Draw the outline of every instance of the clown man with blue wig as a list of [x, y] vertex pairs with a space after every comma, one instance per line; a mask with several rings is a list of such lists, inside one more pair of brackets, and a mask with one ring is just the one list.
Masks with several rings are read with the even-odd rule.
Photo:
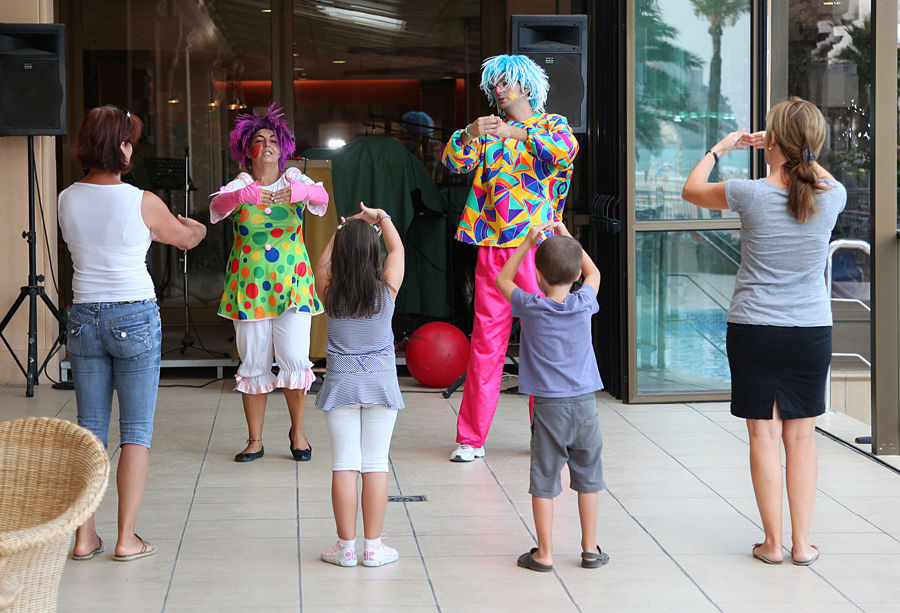
[[[295, 461], [311, 460], [311, 446], [306, 438], [303, 421], [307, 392], [315, 378], [309, 356], [311, 317], [324, 311], [316, 295], [313, 273], [303, 239], [302, 228], [304, 210], [319, 216], [324, 215], [329, 201], [328, 192], [294, 167], [284, 169], [295, 148], [294, 138], [280, 111], [272, 104], [265, 112], [239, 115], [230, 137], [231, 157], [242, 171], [215, 196], [210, 205], [210, 215], [212, 224], [229, 218], [233, 223], [234, 239], [226, 270], [225, 285], [217, 314], [233, 321], [237, 348], [241, 361], [237, 373], [235, 390], [241, 392], [248, 432], [247, 446], [234, 457], [236, 462], [250, 462], [263, 456], [262, 430], [268, 393], [282, 387], [290, 415], [290, 450]], [[273, 359], [279, 367], [277, 378], [272, 372]]]
[[[479, 246], [475, 273], [474, 320], [466, 378], [457, 426], [457, 448], [449, 458], [455, 462], [468, 462], [485, 455], [484, 444], [498, 403], [504, 361], [512, 324], [511, 307], [494, 285], [496, 277], [517, 246], [524, 241], [532, 225], [560, 221], [573, 172], [573, 162], [579, 148], [565, 117], [544, 112], [550, 82], [543, 69], [525, 55], [498, 55], [483, 61], [481, 88], [500, 114], [480, 117], [452, 135], [442, 152], [441, 160], [452, 173], [477, 172], [455, 235], [457, 241]], [[528, 253], [515, 278], [516, 284], [529, 293], [543, 295], [537, 285], [534, 261], [535, 248]]]

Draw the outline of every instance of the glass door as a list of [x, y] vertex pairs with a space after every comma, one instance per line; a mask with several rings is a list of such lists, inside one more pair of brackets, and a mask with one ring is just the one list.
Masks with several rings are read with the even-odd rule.
[[[682, 184], [695, 163], [728, 132], [742, 128], [755, 129], [756, 105], [754, 50], [756, 2], [748, 0], [636, 0], [629, 24], [633, 78], [629, 80], [632, 113], [629, 122], [629, 256], [628, 269], [629, 315], [628, 336], [629, 348], [628, 401], [638, 401], [728, 398], [730, 378], [725, 348], [725, 319], [740, 258], [739, 218], [733, 212], [702, 210], [681, 199]], [[750, 152], [733, 152], [721, 160], [709, 180], [716, 181], [753, 176]]]

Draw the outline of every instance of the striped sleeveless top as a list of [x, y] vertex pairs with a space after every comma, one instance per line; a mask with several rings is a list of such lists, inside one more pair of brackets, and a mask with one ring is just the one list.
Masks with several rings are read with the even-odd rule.
[[326, 411], [341, 406], [365, 404], [381, 405], [396, 409], [404, 408], [397, 377], [393, 334], [391, 326], [394, 304], [387, 285], [381, 284], [382, 296], [381, 309], [370, 318], [332, 318], [326, 311], [327, 331], [326, 358], [327, 362], [325, 380], [316, 398], [316, 407]]

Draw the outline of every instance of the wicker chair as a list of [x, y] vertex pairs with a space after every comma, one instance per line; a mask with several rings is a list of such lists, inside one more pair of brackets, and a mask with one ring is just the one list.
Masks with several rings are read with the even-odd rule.
[[51, 418], [29, 418], [0, 423], [0, 609], [18, 613], [56, 611], [59, 582], [75, 529], [87, 520], [100, 503], [108, 484], [109, 461], [102, 443], [89, 431], [67, 421]]

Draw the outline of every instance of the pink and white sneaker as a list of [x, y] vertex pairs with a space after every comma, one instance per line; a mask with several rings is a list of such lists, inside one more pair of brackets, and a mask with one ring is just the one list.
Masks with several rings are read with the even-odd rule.
[[374, 546], [366, 546], [362, 563], [365, 567], [376, 567], [396, 562], [399, 558], [399, 554], [396, 549], [389, 547], [382, 543]]
[[323, 551], [320, 556], [323, 561], [344, 567], [355, 567], [357, 564], [356, 548], [347, 548], [341, 547], [340, 543], [336, 543], [332, 547]]

